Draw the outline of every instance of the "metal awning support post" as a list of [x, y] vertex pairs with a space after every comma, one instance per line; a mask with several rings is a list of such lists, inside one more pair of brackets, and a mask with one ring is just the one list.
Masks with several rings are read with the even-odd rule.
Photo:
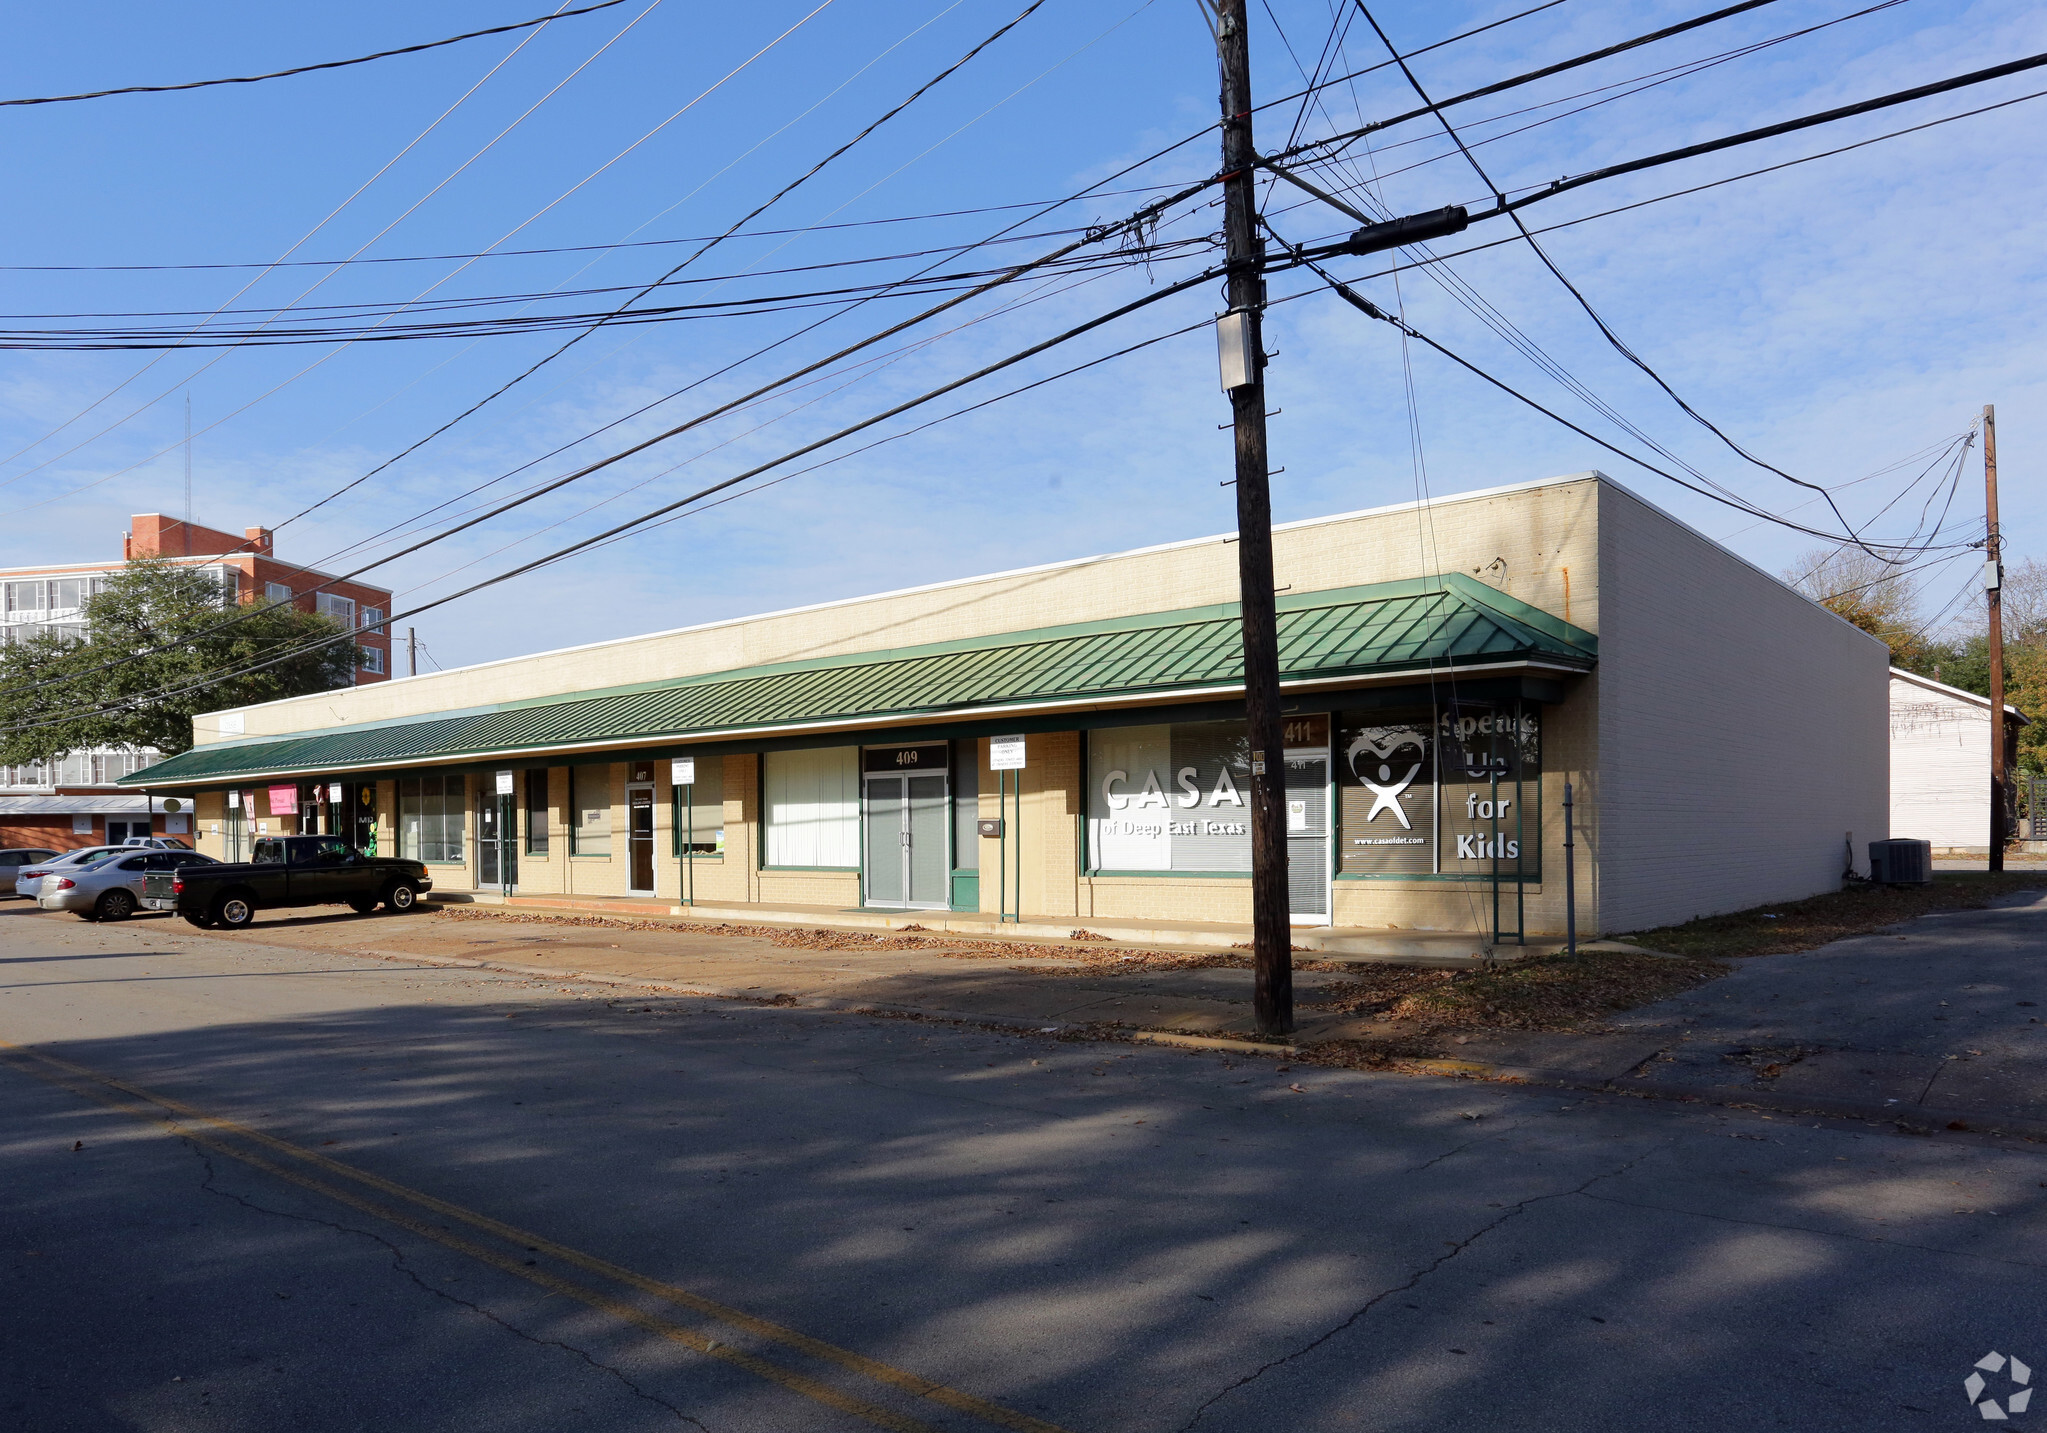
[[1575, 956], [1576, 950], [1574, 844], [1574, 796], [1572, 783], [1566, 779], [1563, 792], [1565, 887], [1567, 955]]

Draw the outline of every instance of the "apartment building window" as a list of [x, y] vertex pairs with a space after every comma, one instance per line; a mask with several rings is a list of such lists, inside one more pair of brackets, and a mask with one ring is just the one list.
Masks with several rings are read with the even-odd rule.
[[265, 601], [271, 604], [281, 604], [291, 602], [294, 596], [293, 589], [287, 584], [275, 582], [265, 582], [264, 587]]
[[361, 624], [364, 629], [381, 633], [383, 624], [386, 614], [383, 608], [374, 606], [364, 606], [361, 611]]
[[90, 590], [90, 580], [82, 577], [53, 579], [48, 582], [47, 602], [52, 610], [77, 610], [83, 607]]
[[239, 604], [240, 580], [240, 572], [237, 568], [223, 566], [209, 570], [218, 587], [221, 601], [223, 607], [233, 607]]
[[345, 627], [354, 628], [356, 619], [356, 604], [353, 599], [330, 593], [323, 592], [316, 595], [316, 611], [321, 615], [331, 618]]
[[4, 584], [4, 603], [6, 612], [31, 611], [43, 611], [46, 584], [40, 579], [32, 580], [9, 581]]
[[364, 646], [359, 648], [359, 667], [363, 671], [379, 674], [385, 673], [385, 652], [380, 648]]

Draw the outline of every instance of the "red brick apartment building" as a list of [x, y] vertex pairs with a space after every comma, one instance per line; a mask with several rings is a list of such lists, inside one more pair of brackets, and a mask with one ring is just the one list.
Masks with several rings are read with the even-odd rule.
[[[227, 601], [290, 601], [303, 610], [321, 613], [359, 631], [358, 685], [389, 680], [392, 646], [384, 622], [392, 607], [389, 590], [353, 582], [334, 582], [327, 573], [277, 559], [270, 530], [249, 527], [239, 536], [158, 514], [139, 514], [123, 537], [122, 559], [164, 558], [213, 572]], [[75, 752], [55, 762], [0, 768], [0, 848], [39, 847], [66, 849], [150, 833], [192, 837], [189, 809], [177, 813], [114, 785], [119, 778], [156, 762], [156, 750], [105, 749]], [[9, 643], [51, 630], [85, 636], [84, 605], [119, 564], [86, 562], [0, 569], [0, 643]]]

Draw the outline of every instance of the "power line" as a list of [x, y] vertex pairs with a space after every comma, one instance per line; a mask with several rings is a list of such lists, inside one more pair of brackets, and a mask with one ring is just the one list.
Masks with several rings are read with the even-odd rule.
[[[1003, 270], [985, 269], [822, 289], [642, 308], [458, 318], [411, 324], [389, 324], [395, 309], [373, 324], [337, 324], [332, 315], [309, 315], [303, 323], [264, 334], [264, 329], [220, 329], [218, 338], [196, 343], [157, 336], [161, 331], [143, 327], [52, 330], [0, 329], [0, 350], [38, 352], [130, 350], [159, 348], [260, 347], [316, 345], [338, 341], [389, 342], [526, 335], [531, 333], [746, 316], [829, 306], [852, 296], [912, 298], [950, 291]], [[1113, 255], [1085, 257], [1063, 267], [1082, 269], [1123, 267], [1138, 259], [1165, 256], [1191, 248], [1213, 247], [1213, 241], [1205, 236], [1143, 245]], [[531, 301], [543, 296], [493, 296], [480, 300], [452, 300], [435, 312], [452, 313], [467, 305], [490, 306]]]
[[[220, 305], [223, 310], [265, 278], [270, 269], [286, 263], [291, 255], [307, 243], [421, 143], [503, 69], [540, 34], [537, 30], [524, 37], [398, 151], [287, 249], [274, 264], [267, 266]], [[61, 433], [135, 382], [163, 360], [160, 354], [143, 365], [100, 397], [41, 437], [0, 459], [0, 467], [10, 463]], [[215, 359], [99, 433], [68, 450], [72, 452], [128, 421], [184, 384], [188, 384], [220, 360]], [[14, 478], [0, 479], [0, 485], [12, 482]]]
[[[1207, 187], [1209, 180], [1188, 187], [1179, 194], [1156, 200], [1118, 223], [1100, 228], [1036, 260], [1020, 264], [965, 293], [949, 298], [917, 315], [901, 321], [751, 391], [563, 476], [536, 486], [478, 516], [460, 522], [425, 539], [323, 582], [315, 591], [347, 581], [496, 517], [690, 430], [765, 395], [786, 387], [798, 379], [818, 371], [884, 339], [906, 330], [942, 312], [960, 305], [980, 294], [989, 292], [1051, 263], [1084, 246], [1103, 241], [1129, 229], [1142, 228], [1150, 216]], [[1202, 279], [1198, 277], [1157, 291], [1133, 304], [1112, 312], [1107, 318], [1072, 330], [1066, 335], [1034, 348], [961, 381], [968, 382], [1028, 357], [1054, 342], [1062, 342], [1125, 313], [1178, 292]], [[13, 692], [28, 691], [72, 681], [113, 664], [103, 665], [8, 689]], [[230, 617], [203, 632], [186, 634], [183, 640], [225, 629], [253, 616], [253, 610]], [[904, 407], [912, 407], [950, 391], [959, 383], [936, 390]], [[178, 644], [165, 645], [128, 656], [149, 655]], [[776, 462], [800, 456], [819, 445], [811, 445]], [[899, 407], [873, 421], [882, 421], [905, 408]], [[846, 431], [851, 432], [872, 424], [862, 424]], [[736, 482], [753, 475], [749, 472]], [[386, 618], [387, 623], [398, 619]]]
[[0, 100], [0, 107], [38, 105], [81, 101], [133, 94], [178, 92], [224, 85], [249, 84], [321, 71], [343, 68], [435, 49], [471, 40], [546, 25], [557, 19], [588, 14], [621, 4], [625, 0], [603, 0], [581, 8], [566, 10], [520, 22], [498, 26], [349, 59], [323, 62], [254, 75], [203, 80], [168, 85], [132, 86], [66, 95]]
[[[0, 265], [0, 272], [161, 272], [326, 267], [382, 265], [599, 252], [704, 243], [719, 236], [682, 236], [663, 239], [612, 243], [384, 257], [301, 260], [271, 263], [247, 262], [105, 265]], [[777, 229], [756, 229], [732, 238], [751, 239], [802, 235], [811, 233], [922, 222], [1023, 209], [1039, 209], [1072, 201], [1068, 199], [1030, 201]], [[1119, 190], [1096, 190], [1096, 198], [1168, 191], [1179, 184], [1155, 184]]]
[[[1744, 0], [1740, 3], [1506, 79], [1440, 101], [1440, 108], [1448, 108], [1517, 87], [1758, 8], [1775, 0]], [[1366, 135], [1431, 114], [1436, 107], [1426, 106], [1274, 153], [1270, 158], [1281, 160], [1333, 145], [1344, 146]], [[1421, 49], [1402, 54], [1388, 42], [1387, 48], [1392, 58], [1357, 74], [1395, 65], [1405, 68], [1405, 62], [1429, 51]]]
[[[672, 279], [676, 274], [815, 175], [989, 47], [1036, 11], [1046, 0], [1033, 0], [1025, 9], [847, 141], [729, 227], [723, 234], [703, 245], [615, 311], [614, 317], [658, 284]], [[398, 462], [469, 417], [554, 360], [602, 324], [600, 320], [390, 458], [277, 525], [279, 529], [319, 509]]]
[[[1645, 360], [1616, 333], [1575, 284], [1562, 271], [1515, 212], [1505, 210], [1528, 246], [1594, 323], [1609, 345], [1648, 377], [1685, 413], [1743, 459], [1792, 483], [1824, 495], [1838, 522], [1852, 534], [1855, 529], [1822, 486], [1797, 477], [1753, 455], [1688, 402]], [[1474, 171], [1505, 209], [1507, 200], [1438, 105], [1434, 103], [1404, 59], [1399, 67], [1418, 97], [1438, 121]], [[1353, 1], [1391, 54], [1398, 52], [1363, 0]]]
[[[394, 624], [607, 542], [772, 470], [923, 405], [1140, 310], [1213, 280], [1222, 271], [1211, 268], [1135, 299], [916, 396], [750, 468], [531, 561], [425, 603], [389, 614], [380, 625]], [[338, 642], [356, 640], [353, 630], [307, 641], [279, 655], [189, 684], [145, 694], [149, 701], [200, 690]], [[0, 732], [19, 731], [129, 707], [144, 698], [132, 697], [69, 713], [0, 728]], [[11, 694], [41, 689], [66, 679], [53, 679], [5, 689]], [[69, 675], [72, 680], [87, 673], [83, 671]], [[88, 670], [103, 670], [112, 663]]]
[[[1796, 523], [1745, 501], [1684, 479], [1586, 430], [1471, 363], [1404, 320], [1391, 315], [1336, 278], [1313, 259], [1303, 261], [1340, 298], [1366, 316], [1388, 324], [1428, 346], [1500, 391], [1619, 457], [1702, 496], [1786, 528], [1830, 542], [1843, 543], [1858, 540]], [[1937, 551], [1932, 544], [1899, 544], [1899, 551]]]

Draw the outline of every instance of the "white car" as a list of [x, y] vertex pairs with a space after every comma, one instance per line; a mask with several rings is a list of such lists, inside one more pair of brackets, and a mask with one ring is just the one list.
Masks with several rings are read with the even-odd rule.
[[192, 850], [188, 843], [173, 837], [157, 836], [133, 836], [120, 843], [126, 847], [139, 847], [168, 850]]
[[42, 879], [49, 873], [87, 864], [124, 849], [117, 846], [94, 846], [67, 851], [50, 860], [21, 867], [16, 877], [14, 889], [15, 894], [33, 900], [38, 898]]

